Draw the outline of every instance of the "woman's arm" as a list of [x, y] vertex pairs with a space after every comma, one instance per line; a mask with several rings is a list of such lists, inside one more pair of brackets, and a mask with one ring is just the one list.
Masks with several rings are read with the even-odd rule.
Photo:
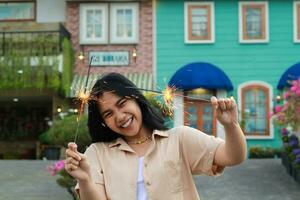
[[214, 164], [222, 166], [230, 166], [239, 164], [246, 159], [246, 140], [243, 132], [239, 125], [238, 120], [238, 115], [236, 102], [233, 98], [219, 99], [212, 97], [211, 101], [213, 106], [217, 113], [217, 118], [220, 123], [224, 126], [225, 132], [225, 142], [220, 145], [217, 150], [214, 159]]
[[91, 148], [87, 151], [86, 152], [87, 155], [81, 153], [77, 151], [77, 145], [74, 143], [70, 143], [68, 144], [68, 148], [66, 151], [66, 155], [65, 168], [68, 173], [78, 181], [80, 198], [82, 200], [107, 200], [104, 185], [100, 184], [96, 184], [92, 179], [92, 176], [90, 164], [88, 160], [87, 154], [88, 155], [92, 153]]
[[107, 199], [104, 186], [102, 185], [96, 184], [91, 181], [78, 181], [80, 190], [79, 189], [80, 199], [83, 200], [107, 200]]

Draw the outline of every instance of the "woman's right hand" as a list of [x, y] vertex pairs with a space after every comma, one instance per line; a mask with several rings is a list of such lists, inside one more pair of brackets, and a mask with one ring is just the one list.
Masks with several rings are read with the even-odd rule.
[[87, 157], [83, 154], [77, 151], [77, 146], [75, 143], [71, 142], [69, 143], [68, 144], [68, 148], [65, 153], [66, 153], [65, 168], [68, 173], [73, 177], [79, 181], [81, 182], [85, 182], [90, 180], [91, 178], [90, 167], [87, 160]]

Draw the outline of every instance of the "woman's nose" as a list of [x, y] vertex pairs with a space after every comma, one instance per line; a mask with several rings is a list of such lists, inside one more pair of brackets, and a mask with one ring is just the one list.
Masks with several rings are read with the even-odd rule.
[[116, 121], [118, 125], [119, 125], [125, 122], [126, 118], [126, 114], [124, 112], [120, 111], [119, 110], [116, 114]]

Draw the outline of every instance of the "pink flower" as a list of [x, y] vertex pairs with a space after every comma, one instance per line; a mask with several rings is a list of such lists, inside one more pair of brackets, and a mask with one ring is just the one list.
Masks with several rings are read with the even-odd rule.
[[298, 85], [298, 81], [297, 80], [293, 80], [292, 82], [292, 86], [297, 86]]
[[276, 105], [275, 108], [275, 113], [276, 113], [280, 112], [282, 108], [281, 107], [280, 105]]
[[290, 95], [290, 94], [291, 93], [288, 92], [284, 93], [283, 97], [284, 95], [284, 99], [288, 99]]
[[59, 171], [63, 169], [65, 164], [64, 165], [64, 160], [61, 160], [47, 167], [47, 171], [53, 176], [55, 176]]
[[56, 170], [60, 170], [64, 168], [64, 160], [63, 160], [56, 162], [54, 165]]
[[300, 96], [300, 88], [298, 89], [297, 89], [295, 93], [296, 93], [297, 96]]
[[269, 114], [269, 118], [271, 118], [274, 114], [275, 113], [271, 112]]
[[289, 91], [296, 92], [297, 88], [296, 86], [293, 86], [289, 89], [291, 90]]
[[48, 166], [47, 169], [49, 173], [53, 176], [55, 176], [57, 172], [56, 171], [54, 167], [52, 166]]

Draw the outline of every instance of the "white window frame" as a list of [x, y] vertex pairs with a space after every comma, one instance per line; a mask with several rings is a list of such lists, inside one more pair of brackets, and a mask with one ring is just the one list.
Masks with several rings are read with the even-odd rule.
[[[125, 3], [127, 4], [121, 3], [113, 3], [111, 4], [110, 5], [110, 43], [115, 44], [129, 44], [138, 43], [139, 37], [138, 30], [139, 32], [139, 22], [138, 18], [139, 14], [139, 4], [137, 3]], [[128, 38], [126, 38], [118, 37], [116, 32], [117, 28], [116, 25], [117, 27], [116, 18], [117, 20], [116, 13], [117, 9], [131, 9], [132, 11], [132, 16], [133, 20], [132, 25], [132, 37]]]
[[[108, 4], [102, 4], [96, 3], [92, 4], [88, 3], [86, 4], [80, 4], [80, 44], [104, 44], [108, 42]], [[103, 15], [102, 22], [101, 22], [103, 27], [102, 32], [102, 37], [98, 38], [87, 38], [86, 35], [86, 11], [89, 9], [97, 10], [98, 9], [102, 11]]]
[[[269, 41], [269, 9], [268, 2], [266, 1], [246, 1], [244, 2], [239, 2], [239, 42], [242, 43], [268, 43]], [[265, 38], [263, 39], [244, 39], [243, 36], [243, 25], [244, 27], [243, 20], [243, 6], [247, 6], [245, 5], [264, 5], [265, 7]]]
[[[185, 34], [184, 39], [185, 43], [193, 44], [210, 43], [214, 43], [215, 41], [215, 13], [214, 2], [185, 2], [184, 5], [184, 30]], [[189, 37], [189, 27], [188, 10], [189, 6], [209, 6], [211, 11], [210, 16], [210, 25], [211, 29], [210, 31], [211, 35], [211, 39], [205, 40], [190, 40]]]
[[298, 26], [300, 22], [300, 18], [298, 22], [298, 17], [296, 16], [300, 15], [300, 13], [298, 13], [298, 11], [297, 7], [300, 6], [300, 1], [294, 1], [293, 4], [293, 26], [294, 38], [294, 42], [296, 43], [300, 43], [300, 27]]
[[[273, 103], [272, 99], [274, 98], [273, 95], [273, 86], [268, 83], [262, 81], [256, 80], [252, 81], [248, 81], [243, 83], [238, 86], [238, 107], [239, 111], [243, 110], [242, 109], [242, 89], [250, 85], [259, 85], [263, 86], [269, 90], [269, 110], [272, 111], [273, 107]], [[269, 135], [265, 136], [267, 135], [258, 136], [260, 135], [245, 135], [246, 139], [274, 139], [274, 126], [271, 118], [269, 118], [270, 129], [269, 130]], [[241, 119], [241, 112], [238, 113], [240, 114], [239, 119]], [[269, 114], [268, 112], [267, 114]]]

